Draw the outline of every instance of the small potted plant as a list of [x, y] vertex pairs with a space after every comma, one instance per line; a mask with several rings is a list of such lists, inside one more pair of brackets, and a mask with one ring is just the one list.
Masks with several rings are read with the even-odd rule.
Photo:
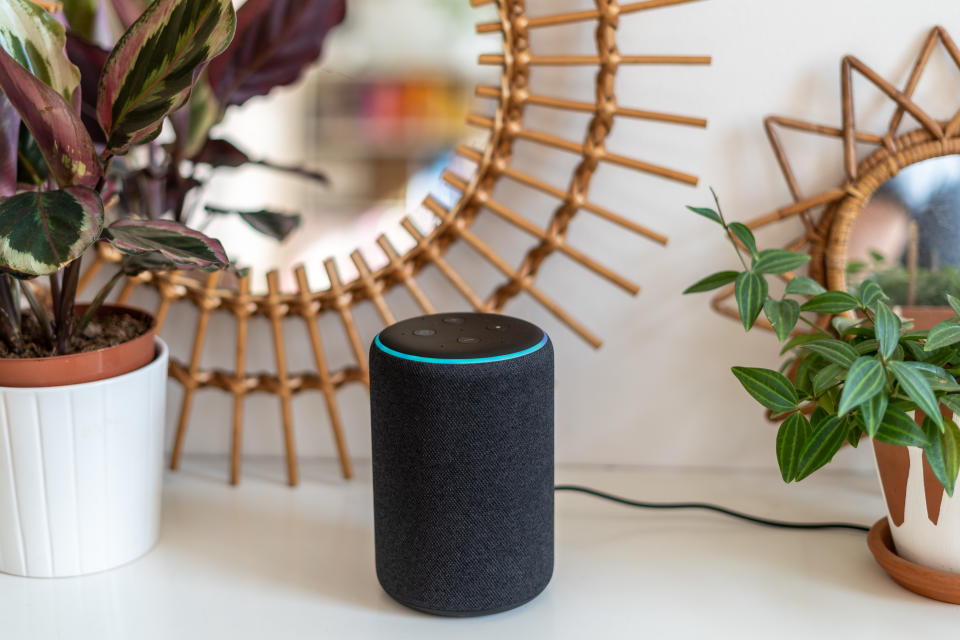
[[[107, 224], [103, 202], [110, 162], [138, 143], [156, 138], [167, 115], [184, 104], [199, 71], [231, 41], [236, 18], [230, 0], [155, 0], [131, 26], [109, 54], [99, 78], [96, 115], [106, 140], [96, 147], [79, 117], [79, 73], [65, 55], [65, 30], [53, 17], [27, 0], [6, 0], [0, 12], [0, 367], [0, 571], [27, 576], [64, 576], [95, 572], [126, 563], [148, 551], [157, 539], [162, 468], [167, 350], [153, 335], [153, 318], [141, 311], [102, 304], [122, 275], [161, 269], [219, 270], [229, 266], [221, 244], [177, 222], [129, 217]], [[75, 303], [83, 253], [98, 241], [110, 244], [124, 257], [116, 273], [86, 306]], [[43, 276], [50, 282], [47, 292], [34, 286]]]
[[[742, 268], [712, 274], [688, 288], [685, 293], [708, 291], [734, 282], [736, 302], [744, 328], [749, 331], [763, 312], [783, 345], [781, 354], [791, 353], [781, 370], [739, 366], [731, 369], [746, 391], [770, 412], [779, 426], [775, 454], [784, 482], [800, 481], [829, 463], [845, 442], [856, 447], [865, 435], [872, 442], [888, 513], [888, 521], [898, 556], [912, 563], [950, 574], [960, 574], [960, 498], [954, 494], [960, 468], [960, 430], [950, 415], [960, 411], [960, 386], [954, 376], [960, 372], [960, 320], [955, 316], [926, 331], [915, 331], [889, 308], [887, 295], [875, 280], [864, 280], [855, 292], [829, 291], [810, 278], [791, 275], [810, 259], [807, 255], [779, 249], [759, 250], [753, 234], [744, 224], [727, 222], [718, 208], [688, 208], [718, 225], [732, 242]], [[790, 278], [781, 297], [771, 297], [767, 277], [784, 273]], [[834, 315], [831, 323], [824, 328], [803, 314]], [[960, 300], [947, 297], [954, 314], [960, 314]], [[799, 323], [807, 324], [809, 332], [796, 332]]]

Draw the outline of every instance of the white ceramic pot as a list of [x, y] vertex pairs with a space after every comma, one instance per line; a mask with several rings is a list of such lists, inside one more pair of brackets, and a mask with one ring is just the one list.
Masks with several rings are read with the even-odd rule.
[[[892, 447], [887, 450], [887, 460], [882, 463], [883, 453], [875, 447], [882, 488], [887, 509], [887, 516], [897, 555], [913, 563], [945, 572], [960, 574], [960, 485], [952, 497], [948, 496], [931, 472], [924, 469], [923, 450], [917, 447]], [[891, 457], [900, 459], [891, 463]], [[904, 448], [908, 455], [903, 454]]]
[[130, 562], [150, 550], [156, 543], [159, 528], [164, 436], [164, 418], [168, 352], [164, 342], [157, 339], [157, 356], [150, 364], [124, 375], [84, 384], [41, 388], [0, 388], [0, 572], [31, 577], [64, 577], [98, 572]]

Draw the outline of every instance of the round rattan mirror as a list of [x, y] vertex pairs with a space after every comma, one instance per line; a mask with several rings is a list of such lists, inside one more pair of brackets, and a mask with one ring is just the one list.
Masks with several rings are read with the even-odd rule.
[[[171, 465], [178, 468], [196, 391], [206, 388], [220, 389], [233, 396], [231, 482], [240, 479], [244, 400], [251, 393], [266, 392], [279, 397], [290, 485], [298, 484], [297, 455], [293, 432], [291, 398], [300, 392], [319, 391], [325, 399], [345, 478], [352, 474], [337, 403], [337, 392], [349, 385], [368, 383], [366, 347], [360, 337], [353, 314], [356, 305], [372, 305], [384, 325], [399, 319], [384, 295], [391, 289], [404, 289], [423, 313], [438, 311], [420, 276], [425, 271], [437, 271], [462, 297], [463, 307], [498, 313], [516, 296], [526, 293], [592, 346], [600, 346], [600, 338], [536, 285], [542, 263], [559, 254], [634, 295], [639, 286], [577, 247], [568, 234], [571, 221], [578, 215], [594, 216], [611, 223], [611, 231], [626, 232], [663, 245], [667, 239], [661, 234], [598, 204], [589, 192], [596, 168], [605, 163], [693, 186], [698, 178], [681, 170], [607, 151], [605, 142], [617, 118], [639, 119], [670, 126], [706, 127], [706, 121], [693, 115], [658, 112], [616, 102], [615, 79], [621, 69], [635, 65], [709, 65], [709, 56], [635, 52], [636, 43], [618, 43], [617, 29], [622, 19], [639, 19], [646, 11], [663, 10], [695, 0], [647, 0], [623, 3], [613, 0], [543, 3], [538, 14], [528, 13], [526, 0], [459, 0], [480, 9], [492, 9], [497, 19], [480, 21], [475, 31], [492, 37], [500, 49], [479, 56], [479, 65], [497, 71], [494, 82], [481, 84], [473, 90], [479, 104], [466, 121], [481, 134], [485, 145], [459, 144], [454, 151], [462, 168], [442, 172], [442, 179], [457, 195], [447, 203], [430, 194], [423, 202], [424, 217], [406, 215], [367, 248], [351, 247], [339, 255], [317, 260], [325, 278], [311, 277], [303, 263], [293, 268], [288, 289], [281, 286], [284, 276], [277, 270], [254, 273], [227, 287], [214, 274], [203, 281], [179, 273], [130, 281], [119, 297], [124, 300], [138, 283], [147, 283], [158, 293], [157, 314], [162, 323], [174, 305], [192, 305], [199, 311], [192, 350], [186, 354], [172, 354], [170, 373], [184, 388]], [[577, 160], [566, 183], [552, 183], [514, 161], [514, 145], [519, 141]], [[237, 331], [232, 366], [208, 368], [201, 364], [213, 314], [232, 316]], [[592, 30], [596, 49], [587, 55], [532, 48], [532, 34], [572, 25]], [[496, 239], [485, 239], [471, 229], [479, 215], [499, 217], [517, 235], [530, 240], [520, 261], [505, 260], [494, 246]], [[499, 274], [499, 282], [488, 293], [480, 293], [446, 258], [449, 248], [463, 244]], [[275, 358], [272, 372], [251, 373], [247, 366], [248, 324], [255, 315], [268, 319]], [[594, 94], [573, 98], [552, 94], [548, 82], [531, 83], [540, 73], [587, 68], [595, 70]], [[353, 356], [354, 363], [334, 369], [329, 365], [318, 319], [327, 314], [338, 318]], [[546, 223], [536, 224], [518, 206], [502, 198], [496, 188], [502, 183], [552, 201]], [[314, 364], [311, 370], [291, 371], [284, 346], [290, 330], [284, 319], [299, 319]], [[582, 113], [589, 118], [583, 131], [562, 136], [541, 129], [529, 106], [540, 112]], [[112, 256], [104, 252], [92, 265], [91, 276]], [[265, 293], [258, 293], [255, 280], [263, 281]]]

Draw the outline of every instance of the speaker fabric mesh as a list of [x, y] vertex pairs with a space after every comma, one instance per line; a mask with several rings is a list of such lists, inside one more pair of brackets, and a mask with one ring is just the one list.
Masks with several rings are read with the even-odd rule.
[[370, 349], [370, 365], [376, 568], [379, 581], [388, 594], [411, 608], [444, 615], [476, 615], [509, 609], [532, 599], [547, 586], [553, 571], [554, 527], [554, 432], [553, 349], [549, 339], [541, 349], [518, 358], [481, 364], [443, 364], [416, 362], [386, 354], [375, 345]]

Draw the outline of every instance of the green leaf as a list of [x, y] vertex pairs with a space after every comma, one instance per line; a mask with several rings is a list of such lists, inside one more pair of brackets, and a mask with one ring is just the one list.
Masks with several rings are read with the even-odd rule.
[[69, 102], [80, 81], [80, 73], [77, 67], [69, 61], [65, 52], [66, 37], [64, 28], [53, 16], [28, 0], [4, 0], [0, 5], [0, 46], [33, 75]]
[[121, 220], [110, 225], [107, 230], [108, 238], [113, 246], [125, 254], [149, 257], [150, 270], [171, 269], [197, 269], [208, 272], [229, 268], [229, 261], [220, 242], [176, 222], [168, 221]]
[[797, 276], [788, 282], [786, 288], [786, 294], [790, 294], [814, 296], [827, 292], [821, 284], [810, 278], [805, 276]]
[[890, 361], [887, 366], [893, 374], [903, 390], [917, 405], [925, 413], [932, 418], [939, 428], [943, 430], [943, 419], [939, 410], [939, 405], [929, 383], [920, 371], [906, 363], [897, 361]]
[[743, 326], [748, 331], [752, 328], [763, 306], [768, 294], [768, 286], [765, 279], [750, 271], [739, 274], [735, 282], [735, 296]]
[[869, 357], [860, 357], [854, 362], [846, 376], [844, 385], [838, 408], [838, 412], [841, 416], [872, 398], [883, 390], [886, 380], [883, 365], [876, 359]]
[[873, 280], [868, 279], [863, 281], [860, 285], [858, 292], [859, 297], [864, 307], [871, 308], [877, 301], [889, 299], [883, 290], [877, 282]]
[[821, 423], [809, 438], [800, 455], [796, 480], [801, 480], [807, 477], [830, 461], [843, 444], [847, 437], [848, 429], [847, 423], [835, 415]]
[[836, 316], [831, 319], [831, 324], [840, 336], [855, 334], [855, 330], [867, 320], [864, 318], [851, 318], [840, 316]]
[[846, 373], [846, 369], [840, 365], [833, 363], [824, 367], [814, 375], [812, 382], [814, 393], [819, 394], [843, 380]]
[[956, 321], [951, 319], [938, 324], [929, 332], [927, 340], [924, 346], [924, 351], [930, 351], [952, 345], [956, 343], [960, 342], [960, 325]]
[[232, 38], [236, 24], [236, 16], [230, 0], [155, 0], [131, 26], [113, 49], [101, 73], [97, 106], [98, 119], [107, 137], [107, 148], [114, 153], [122, 153], [134, 144], [151, 140], [158, 135], [164, 118], [184, 104], [198, 74], [210, 60], [224, 50]]
[[940, 398], [939, 401], [948, 408], [955, 414], [960, 414], [960, 394], [950, 394]]
[[786, 377], [779, 373], [768, 369], [743, 367], [733, 367], [732, 371], [749, 394], [755, 398], [760, 404], [776, 413], [782, 413], [796, 409], [799, 402], [799, 398], [793, 385]]
[[955, 423], [951, 420], [947, 420], [943, 428], [938, 429], [937, 425], [928, 416], [924, 421], [923, 429], [929, 440], [928, 444], [923, 448], [928, 463], [937, 478], [944, 487], [948, 495], [952, 497], [955, 489], [958, 473], [960, 469], [960, 431]]
[[750, 252], [752, 256], [757, 256], [758, 252], [755, 238], [751, 230], [744, 224], [737, 222], [733, 222], [728, 225], [729, 230]]
[[71, 31], [81, 35], [85, 40], [94, 41], [94, 29], [100, 3], [99, 0], [66, 0], [63, 4], [63, 10]]
[[25, 192], [0, 200], [0, 268], [19, 277], [30, 277], [55, 273], [78, 257], [99, 238], [103, 226], [104, 210], [99, 194], [87, 187], [71, 187], [63, 190], [42, 192], [34, 191]]
[[948, 293], [947, 292], [946, 297], [949, 305], [956, 315], [960, 316], [960, 300]]
[[722, 225], [723, 223], [719, 214], [713, 209], [701, 207], [694, 207], [689, 205], [685, 207], [691, 211], [710, 220]]
[[687, 288], [683, 293], [687, 294], [704, 292], [714, 290], [735, 281], [741, 272], [733, 271], [722, 271], [708, 276]]
[[890, 309], [884, 302], [879, 299], [875, 301], [874, 312], [875, 313], [874, 322], [876, 337], [879, 343], [879, 352], [884, 359], [888, 359], [892, 355], [898, 344], [900, 335], [901, 323], [900, 319]]
[[877, 393], [869, 400], [860, 405], [860, 411], [867, 434], [872, 438], [875, 437], [886, 413], [889, 399], [885, 393]]
[[780, 355], [782, 355], [790, 350], [812, 341], [823, 339], [823, 333], [809, 333], [795, 336], [781, 347]]
[[758, 273], [773, 274], [780, 274], [789, 272], [801, 267], [810, 261], [810, 256], [806, 254], [780, 249], [770, 249], [759, 252], [753, 260], [753, 270]]
[[829, 361], [840, 365], [848, 370], [858, 358], [858, 353], [850, 344], [844, 341], [835, 339], [821, 339], [802, 345], [801, 348], [815, 353], [820, 355]]
[[879, 350], [879, 342], [873, 338], [855, 343], [853, 346], [858, 355], [871, 355]]
[[912, 418], [902, 411], [889, 406], [874, 437], [879, 441], [896, 446], [913, 446], [926, 447], [929, 443], [929, 437]]
[[61, 187], [77, 185], [92, 187], [96, 185], [102, 173], [99, 159], [90, 137], [75, 110], [62, 96], [23, 67], [4, 50], [0, 48], [0, 88], [21, 117], [24, 125], [32, 135], [49, 169]]
[[779, 302], [779, 316], [778, 321], [774, 326], [779, 342], [783, 342], [787, 340], [796, 326], [800, 316], [800, 306], [796, 301], [787, 299]]
[[813, 297], [801, 306], [801, 310], [817, 313], [826, 314], [834, 314], [843, 312], [858, 308], [860, 304], [857, 298], [847, 293], [839, 291], [830, 291]]
[[790, 415], [779, 427], [776, 443], [776, 453], [783, 480], [788, 483], [796, 478], [801, 453], [812, 431], [811, 427], [806, 417], [800, 411]]

